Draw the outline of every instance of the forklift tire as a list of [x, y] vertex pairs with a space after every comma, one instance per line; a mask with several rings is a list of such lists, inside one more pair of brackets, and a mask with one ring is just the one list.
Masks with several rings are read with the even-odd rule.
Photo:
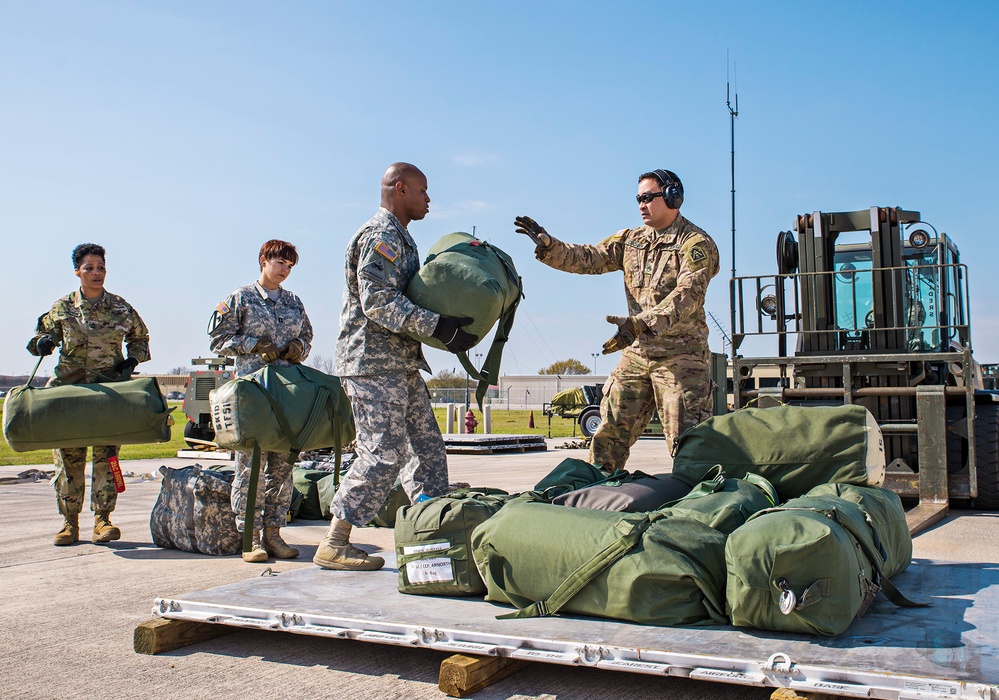
[[999, 511], [999, 404], [990, 403], [976, 406], [975, 428], [977, 469], [976, 471], [978, 496], [973, 500], [975, 509], [990, 511]]
[[586, 437], [592, 437], [601, 423], [600, 412], [599, 407], [589, 407], [582, 412], [579, 417], [579, 424], [581, 433]]
[[[210, 441], [214, 439], [214, 434], [206, 435], [197, 424], [189, 419], [184, 428], [184, 435], [185, 439], [190, 438], [196, 440], [205, 440]], [[204, 449], [205, 445], [197, 442], [193, 442], [186, 440], [188, 447], [194, 449]]]

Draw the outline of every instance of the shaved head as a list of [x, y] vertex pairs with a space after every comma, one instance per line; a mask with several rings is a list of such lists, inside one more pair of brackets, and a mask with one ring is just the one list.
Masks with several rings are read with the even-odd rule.
[[422, 220], [429, 210], [430, 199], [427, 193], [427, 178], [419, 168], [409, 163], [397, 162], [389, 166], [382, 177], [381, 186], [381, 206], [394, 214], [406, 228], [412, 220]]

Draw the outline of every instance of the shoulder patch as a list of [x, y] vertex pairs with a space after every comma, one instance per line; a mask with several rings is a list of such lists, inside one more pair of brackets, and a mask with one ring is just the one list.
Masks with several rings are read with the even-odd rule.
[[699, 235], [688, 240], [681, 246], [681, 250], [689, 266], [693, 270], [699, 270], [709, 265], [710, 261], [709, 249], [707, 244]]
[[384, 257], [390, 262], [394, 263], [399, 255], [385, 242], [379, 242], [375, 247], [375, 251]]
[[215, 308], [219, 314], [223, 315], [231, 311], [230, 306], [224, 301], [218, 304]]

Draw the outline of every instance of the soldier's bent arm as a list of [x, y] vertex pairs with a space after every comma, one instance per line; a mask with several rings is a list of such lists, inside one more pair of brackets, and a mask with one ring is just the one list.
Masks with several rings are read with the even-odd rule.
[[310, 320], [305, 310], [303, 304], [302, 309], [302, 328], [297, 338], [303, 343], [304, 349], [302, 360], [304, 361], [309, 355], [311, 351], [311, 343], [314, 337], [313, 328]]
[[148, 361], [151, 357], [149, 343], [149, 332], [147, 327], [137, 312], [130, 306], [128, 306], [129, 314], [129, 319], [131, 323], [129, 330], [125, 337], [125, 355], [129, 358], [134, 359], [140, 363]]
[[37, 344], [40, 338], [47, 335], [58, 346], [62, 341], [62, 334], [61, 327], [58, 320], [53, 320], [53, 314], [47, 312], [38, 318], [34, 336], [28, 341], [27, 348], [29, 353], [36, 356], [39, 354], [37, 350]]
[[680, 266], [675, 287], [661, 302], [651, 309], [641, 312], [638, 316], [654, 334], [662, 333], [678, 322], [693, 315], [705, 305], [706, 292], [710, 279], [718, 273], [720, 264], [717, 249], [713, 242], [698, 233], [682, 243], [680, 253]]
[[385, 254], [401, 250], [401, 242], [387, 241], [377, 236], [368, 236], [359, 247], [359, 255], [357, 271], [358, 295], [364, 315], [370, 320], [395, 333], [410, 331], [427, 336], [431, 336], [439, 319], [439, 315], [416, 305], [406, 297], [403, 292], [409, 280], [404, 279], [400, 268]]
[[596, 244], [570, 244], [552, 238], [551, 243], [548, 247], [537, 249], [536, 254], [537, 259], [549, 266], [563, 271], [584, 274], [601, 274], [622, 269], [625, 238], [629, 230], [624, 229]]
[[243, 325], [243, 306], [236, 294], [232, 294], [223, 302], [217, 306], [213, 318], [217, 320], [213, 328], [209, 329], [211, 351], [222, 356], [237, 356], [249, 354], [258, 339], [241, 333]]

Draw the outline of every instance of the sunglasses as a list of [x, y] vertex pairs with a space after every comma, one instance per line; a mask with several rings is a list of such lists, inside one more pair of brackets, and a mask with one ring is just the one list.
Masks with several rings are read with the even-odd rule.
[[660, 197], [664, 197], [664, 193], [660, 191], [661, 192], [649, 193], [645, 193], [636, 195], [636, 199], [639, 204], [648, 204], [652, 202], [655, 198]]

